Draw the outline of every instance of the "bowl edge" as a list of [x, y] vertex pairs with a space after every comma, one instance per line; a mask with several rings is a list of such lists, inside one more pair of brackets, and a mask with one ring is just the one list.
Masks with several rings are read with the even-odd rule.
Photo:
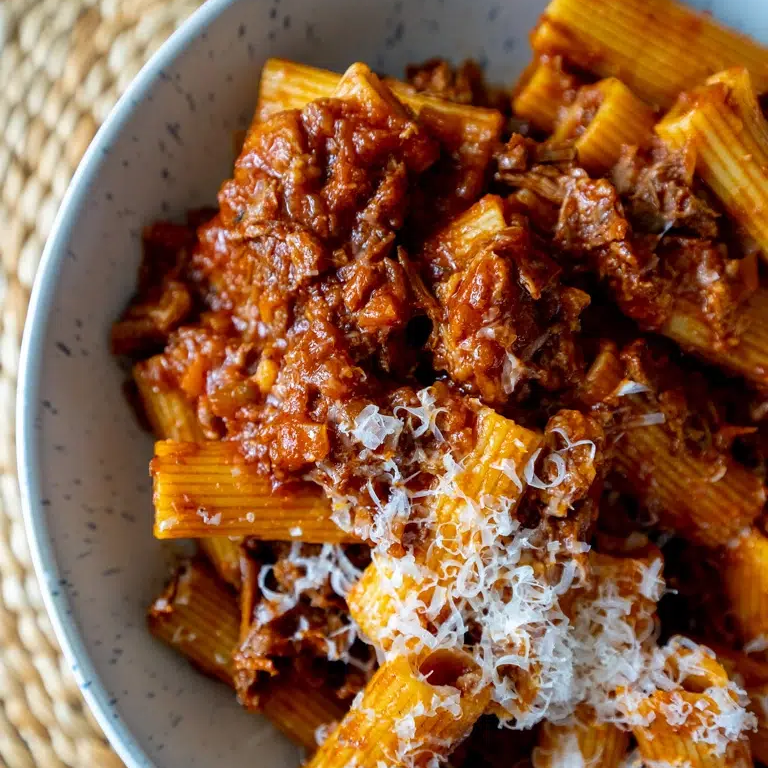
[[143, 66], [113, 107], [86, 150], [65, 192], [43, 251], [32, 288], [25, 321], [19, 360], [16, 394], [16, 460], [22, 513], [29, 549], [45, 607], [64, 656], [91, 711], [111, 746], [128, 768], [157, 768], [110, 702], [110, 697], [98, 676], [71, 612], [70, 600], [62, 593], [54, 598], [53, 587], [59, 583], [60, 575], [42, 505], [40, 468], [37, 462], [39, 434], [35, 427], [42, 365], [42, 348], [52, 300], [69, 238], [75, 222], [71, 212], [86, 200], [90, 180], [98, 170], [106, 148], [112, 144], [128, 119], [161, 74], [234, 0], [207, 0], [168, 38]]

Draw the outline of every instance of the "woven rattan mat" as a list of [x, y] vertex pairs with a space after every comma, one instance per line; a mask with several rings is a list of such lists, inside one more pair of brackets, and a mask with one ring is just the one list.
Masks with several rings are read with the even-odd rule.
[[100, 122], [147, 58], [201, 0], [0, 0], [0, 328], [0, 698], [0, 766], [10, 768], [117, 768], [121, 765], [89, 714], [63, 659], [45, 613], [31, 563], [22, 521], [15, 467], [14, 407], [19, 348], [28, 298], [43, 246], [63, 194], [77, 164]]

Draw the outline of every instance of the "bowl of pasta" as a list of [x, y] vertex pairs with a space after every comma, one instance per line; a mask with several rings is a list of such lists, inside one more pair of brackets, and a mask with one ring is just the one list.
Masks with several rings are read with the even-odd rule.
[[768, 15], [757, 4], [713, 2], [707, 13], [667, 0], [327, 2], [211, 0], [147, 64], [100, 131], [68, 191], [41, 264], [25, 332], [18, 400], [18, 459], [28, 533], [46, 604], [72, 671], [100, 724], [127, 766], [336, 768], [746, 766], [768, 762], [768, 532], [763, 514], [768, 446], [768, 289], [763, 288], [768, 250], [768, 130], [762, 97], [768, 86]]

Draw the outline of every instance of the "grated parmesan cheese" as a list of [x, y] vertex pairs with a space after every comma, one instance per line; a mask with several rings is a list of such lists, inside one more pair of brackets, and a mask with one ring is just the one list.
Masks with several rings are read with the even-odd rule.
[[534, 488], [544, 490], [553, 488], [561, 484], [565, 478], [565, 463], [562, 457], [555, 452], [551, 453], [545, 457], [545, 461], [552, 461], [556, 467], [556, 475], [554, 479], [548, 483], [543, 482], [535, 473], [535, 466], [542, 449], [537, 449], [527, 462], [524, 468], [524, 477], [527, 484]]
[[761, 653], [768, 650], [768, 636], [762, 634], [753, 638], [743, 646], [743, 651], [748, 654], [755, 653]]
[[[638, 705], [660, 690], [671, 693], [660, 713], [672, 726], [692, 725], [693, 739], [709, 745], [719, 754], [753, 724], [743, 692], [732, 683], [709, 687], [701, 696], [702, 709], [696, 709], [680, 695], [686, 675], [691, 675], [705, 650], [680, 638], [660, 649], [657, 645], [656, 603], [664, 592], [661, 557], [635, 561], [634, 571], [616, 576], [597, 565], [590, 570], [585, 564], [589, 543], [570, 538], [553, 541], [550, 527], [523, 528], [514, 517], [512, 500], [490, 494], [478, 499], [467, 495], [456, 480], [463, 467], [448, 451], [439, 456], [443, 466], [432, 489], [413, 492], [408, 488], [407, 463], [400, 457], [383, 457], [365, 453], [367, 478], [362, 488], [376, 511], [371, 524], [359, 534], [373, 541], [372, 558], [382, 576], [381, 590], [395, 602], [382, 631], [387, 658], [457, 648], [470, 654], [479, 669], [479, 685], [490, 687], [495, 711], [506, 726], [526, 730], [544, 719], [557, 723], [567, 720], [582, 703], [591, 708], [598, 720], [627, 728], [647, 725], [656, 713], [642, 714]], [[428, 388], [418, 392], [419, 407], [398, 407], [392, 417], [381, 413], [376, 406], [366, 406], [344, 434], [370, 451], [396, 446], [404, 431], [416, 440], [427, 434], [443, 440], [435, 421], [441, 411]], [[315, 558], [304, 558], [297, 542], [290, 555], [305, 571], [290, 595], [268, 590], [269, 565], [261, 570], [258, 582], [274, 616], [298, 603], [302, 591], [330, 579], [333, 590], [344, 597], [359, 575], [338, 546], [325, 545]], [[552, 471], [548, 483], [535, 474], [541, 448], [531, 456], [519, 478], [515, 463], [503, 459], [493, 467], [510, 479], [517, 490], [556, 488], [567, 479], [566, 453], [581, 448], [593, 462], [598, 449], [592, 440], [571, 441], [564, 429], [555, 429], [565, 446], [542, 457]], [[423, 708], [401, 713], [393, 728], [398, 737], [393, 754], [387, 756], [393, 765], [439, 765], [440, 743], [418, 741], [416, 723], [426, 713]], [[409, 546], [400, 558], [388, 554], [407, 522], [432, 532], [425, 557], [417, 559]], [[460, 500], [462, 506], [454, 524], [437, 529], [433, 504], [418, 506], [422, 500], [442, 496]], [[355, 663], [346, 652], [359, 635], [356, 624], [341, 627], [328, 640], [328, 657]], [[334, 519], [344, 530], [352, 530], [353, 511], [361, 500], [337, 494], [330, 488]], [[568, 768], [586, 768], [580, 751], [571, 744], [554, 764]], [[644, 426], [665, 423], [661, 412], [638, 416], [629, 426]], [[432, 706], [460, 713], [457, 690], [452, 697], [434, 701]], [[620, 394], [640, 394], [642, 385], [625, 381]], [[320, 464], [316, 469], [334, 486], [334, 468]], [[675, 676], [669, 671], [671, 658], [683, 659]], [[560, 603], [568, 595], [568, 611]]]
[[370, 450], [376, 450], [391, 437], [392, 442], [396, 445], [403, 428], [402, 422], [394, 416], [390, 416], [380, 413], [378, 406], [370, 404], [362, 409], [355, 419], [354, 426], [351, 432], [352, 436]]
[[199, 507], [196, 512], [197, 516], [201, 518], [204, 524], [214, 526], [220, 525], [222, 518], [221, 512], [210, 515], [208, 511], [204, 507]]
[[398, 406], [394, 411], [395, 417], [399, 411], [403, 411], [417, 418], [420, 422], [420, 426], [412, 431], [412, 435], [416, 440], [429, 433], [433, 434], [438, 441], [443, 441], [443, 437], [439, 429], [436, 424], [436, 417], [447, 410], [444, 408], [435, 408], [435, 398], [430, 389], [431, 388], [425, 388], [417, 392], [417, 397], [421, 405], [417, 407]]
[[629, 428], [632, 427], [641, 427], [664, 424], [666, 420], [665, 415], [660, 412], [643, 414], [632, 420], [625, 425]]
[[513, 393], [517, 385], [525, 373], [526, 369], [523, 363], [512, 352], [507, 352], [503, 363], [501, 377], [502, 388], [505, 394], [509, 395]]
[[620, 397], [649, 392], [650, 388], [643, 384], [629, 380], [624, 380], [615, 391], [615, 396]]

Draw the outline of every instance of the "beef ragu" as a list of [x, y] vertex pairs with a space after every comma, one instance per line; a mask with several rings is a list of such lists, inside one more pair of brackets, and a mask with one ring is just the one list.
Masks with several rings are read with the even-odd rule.
[[[202, 553], [182, 566], [150, 612], [150, 628], [207, 672], [234, 686], [243, 705], [262, 712], [312, 752], [311, 768], [477, 766], [495, 764], [500, 749], [520, 766], [617, 765], [636, 748], [640, 759], [673, 766], [682, 753], [704, 766], [749, 765], [748, 730], [764, 724], [733, 670], [751, 653], [768, 650], [768, 613], [737, 586], [739, 573], [764, 579], [764, 425], [768, 356], [768, 305], [761, 300], [759, 239], [702, 171], [699, 147], [653, 136], [663, 113], [581, 54], [568, 59], [582, 32], [549, 15], [534, 36], [541, 53], [512, 94], [486, 85], [477, 66], [433, 60], [408, 68], [406, 83], [378, 77], [359, 63], [342, 76], [275, 59], [265, 64], [257, 113], [215, 210], [191, 214], [188, 223], [148, 225], [137, 294], [112, 331], [114, 353], [134, 357], [134, 379], [158, 443], [152, 466], [157, 537], [197, 537]], [[483, 735], [491, 725], [527, 731], [514, 739]], [[664, 562], [676, 595], [664, 596]]]

